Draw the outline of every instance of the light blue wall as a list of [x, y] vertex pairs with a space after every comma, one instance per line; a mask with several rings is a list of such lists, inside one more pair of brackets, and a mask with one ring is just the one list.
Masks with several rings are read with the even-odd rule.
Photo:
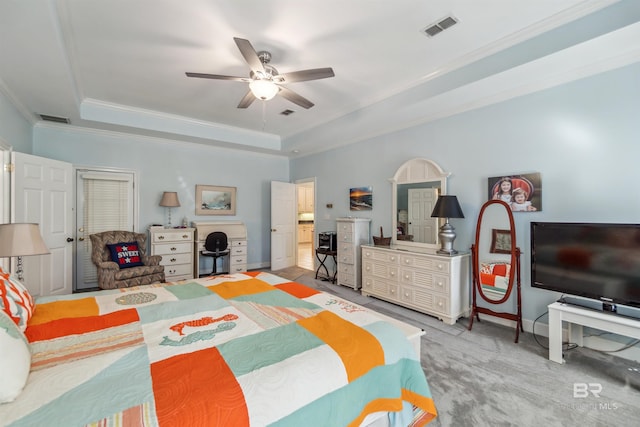
[[[270, 262], [270, 184], [272, 180], [289, 181], [289, 163], [287, 158], [263, 154], [250, 153], [242, 151], [209, 147], [202, 145], [148, 139], [131, 135], [89, 132], [71, 128], [36, 127], [34, 133], [34, 155], [65, 161], [77, 166], [87, 166], [136, 170], [139, 179], [140, 229], [144, 231], [149, 224], [166, 222], [165, 208], [158, 206], [163, 191], [177, 191], [182, 207], [172, 209], [172, 224], [177, 225], [185, 215], [189, 221], [216, 221], [239, 220], [246, 224], [248, 237], [248, 262], [251, 267]], [[195, 188], [197, 184], [228, 186], [237, 187], [237, 207], [236, 216], [195, 216]]]
[[[546, 305], [558, 297], [556, 293], [530, 288], [529, 225], [531, 221], [575, 221], [640, 223], [640, 167], [640, 63], [630, 66], [501, 103], [322, 153], [293, 160], [291, 164], [292, 179], [317, 177], [317, 231], [335, 230], [335, 217], [350, 215], [348, 201], [349, 187], [372, 186], [374, 209], [367, 214], [359, 212], [357, 216], [372, 218], [372, 229], [376, 234], [382, 225], [388, 236], [391, 230], [391, 185], [388, 180], [405, 161], [419, 156], [430, 159], [452, 174], [448, 181], [449, 194], [457, 194], [466, 219], [451, 219], [457, 233], [455, 248], [468, 251], [474, 237], [476, 220], [481, 206], [487, 199], [487, 178], [504, 175], [539, 172], [542, 178], [543, 212], [515, 214], [518, 245], [522, 251], [523, 312], [525, 319], [532, 320], [546, 311]], [[333, 209], [326, 209], [326, 203], [333, 203]]]
[[32, 126], [16, 109], [13, 105], [1, 91], [0, 94], [0, 139], [7, 145], [11, 146], [17, 151], [30, 154], [32, 150]]

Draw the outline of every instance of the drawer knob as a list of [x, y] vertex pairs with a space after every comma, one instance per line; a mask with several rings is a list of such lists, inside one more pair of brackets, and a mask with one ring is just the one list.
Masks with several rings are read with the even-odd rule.
[[390, 276], [393, 276], [391, 277], [395, 276], [395, 272], [390, 272]]
[[409, 280], [410, 279], [410, 275], [408, 274], [406, 274], [405, 277], [406, 280]]
[[365, 269], [368, 273], [370, 270], [371, 269], [367, 266], [366, 265]]
[[159, 237], [158, 235], [158, 240], [164, 240], [165, 236], [161, 235]]
[[189, 235], [186, 235], [186, 234], [181, 237], [184, 239], [188, 239], [189, 237]]
[[442, 264], [438, 264], [438, 269], [442, 270], [443, 269], [443, 265]]
[[444, 305], [442, 301], [440, 301], [439, 303], [438, 301], [438, 306], [440, 307], [444, 307], [442, 306]]
[[395, 261], [396, 260], [395, 256], [392, 256], [390, 257], [391, 261]]
[[176, 247], [173, 247], [169, 250], [174, 251], [178, 250], [177, 249]]
[[410, 260], [406, 259], [405, 262], [407, 264], [411, 263], [410, 262]]
[[178, 260], [176, 258], [172, 258], [171, 260], [170, 258], [170, 262], [175, 262]]

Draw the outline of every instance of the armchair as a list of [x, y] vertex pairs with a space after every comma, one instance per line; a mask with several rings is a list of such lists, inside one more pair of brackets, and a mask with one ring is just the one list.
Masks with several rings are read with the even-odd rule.
[[[165, 281], [164, 266], [160, 265], [162, 257], [158, 255], [146, 256], [146, 234], [127, 231], [107, 231], [90, 235], [92, 246], [92, 254], [91, 259], [97, 268], [98, 284], [101, 289], [112, 289], [142, 285]], [[120, 243], [124, 242], [137, 242], [141, 261], [143, 265], [120, 269], [119, 265], [111, 260], [111, 251], [107, 245]]]

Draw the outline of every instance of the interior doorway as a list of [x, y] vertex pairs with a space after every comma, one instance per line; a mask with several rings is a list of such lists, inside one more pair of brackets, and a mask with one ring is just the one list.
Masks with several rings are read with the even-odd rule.
[[315, 177], [296, 181], [297, 210], [297, 257], [296, 266], [310, 270], [314, 270], [314, 262], [315, 234]]

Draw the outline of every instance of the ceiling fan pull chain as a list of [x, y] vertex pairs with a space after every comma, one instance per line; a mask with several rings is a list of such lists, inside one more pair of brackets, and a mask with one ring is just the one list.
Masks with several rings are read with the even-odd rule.
[[263, 122], [262, 131], [264, 131], [266, 126], [266, 101], [263, 100], [262, 103], [262, 110]]

